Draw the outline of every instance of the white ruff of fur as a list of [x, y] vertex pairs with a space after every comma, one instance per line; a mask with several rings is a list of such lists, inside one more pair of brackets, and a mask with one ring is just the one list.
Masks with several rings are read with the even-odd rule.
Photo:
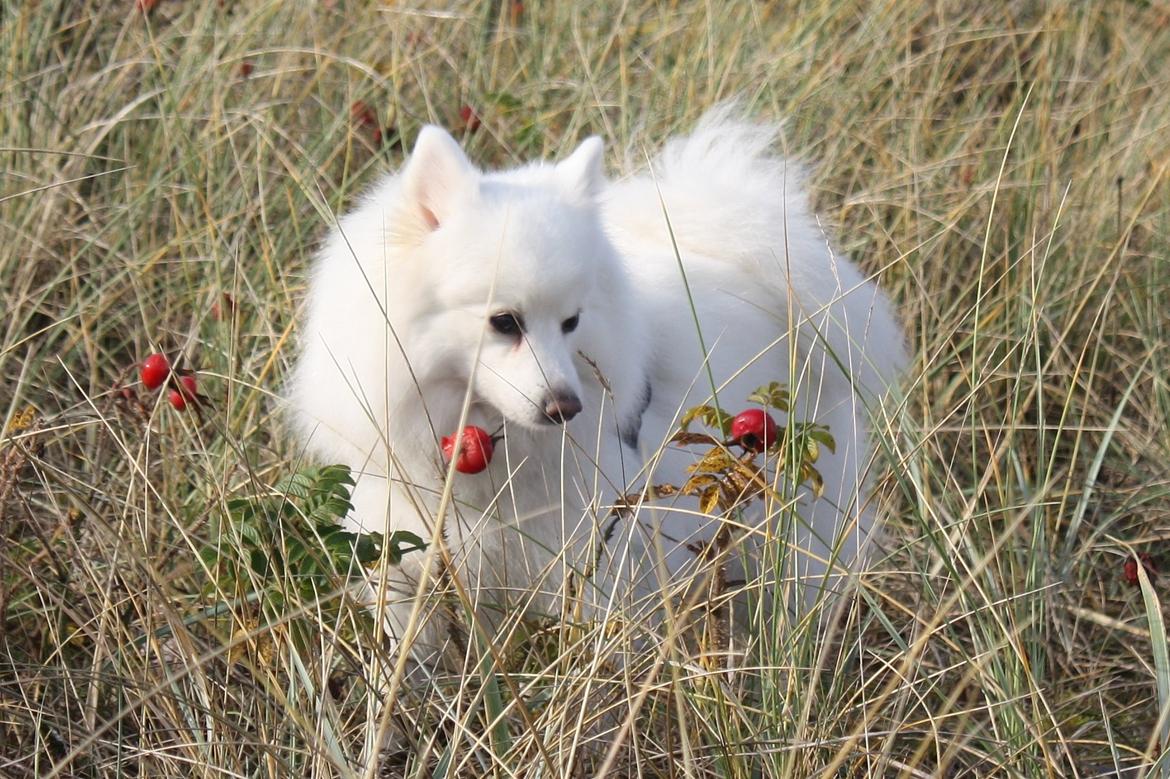
[[[292, 420], [312, 456], [346, 464], [359, 474], [350, 526], [385, 532], [407, 529], [429, 540], [446, 469], [437, 439], [456, 430], [465, 398], [470, 392], [470, 423], [505, 434], [487, 471], [456, 475], [446, 531], [448, 548], [482, 604], [531, 597], [528, 608], [556, 613], [568, 572], [590, 568], [614, 498], [647, 482], [681, 484], [697, 452], [666, 446], [682, 410], [711, 400], [713, 376], [720, 406], [739, 411], [751, 390], [775, 380], [791, 384], [795, 419], [827, 424], [838, 446], [817, 462], [826, 487], [820, 500], [804, 493], [783, 539], [764, 517], [784, 512], [780, 505], [756, 506], [758, 529], [745, 544], [750, 556], [786, 543], [792, 552], [778, 576], [802, 578], [806, 600], [863, 563], [865, 540], [876, 531], [865, 478], [871, 452], [866, 414], [895, 383], [906, 362], [902, 334], [885, 296], [832, 248], [808, 209], [797, 170], [772, 153], [775, 130], [743, 121], [726, 107], [709, 113], [691, 135], [671, 141], [648, 172], [612, 184], [603, 177], [600, 142], [593, 137], [559, 165], [539, 163], [502, 173], [480, 173], [442, 129], [425, 127], [404, 170], [375, 187], [329, 237], [312, 272], [300, 357], [287, 390]], [[694, 563], [693, 542], [711, 538], [717, 521], [699, 514], [692, 499], [644, 507], [633, 520], [620, 522], [598, 561], [592, 600], [601, 610], [658, 592], [663, 579]], [[392, 593], [386, 624], [400, 630], [418, 569], [409, 563], [388, 573]], [[583, 410], [566, 424], [551, 424], [542, 411], [553, 394], [579, 398]], [[488, 322], [500, 313], [513, 313], [524, 325], [520, 336], [501, 335]]]

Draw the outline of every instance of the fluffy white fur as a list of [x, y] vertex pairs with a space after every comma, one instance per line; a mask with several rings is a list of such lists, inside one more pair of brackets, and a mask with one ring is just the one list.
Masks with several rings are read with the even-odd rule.
[[[762, 521], [747, 548], [758, 551], [788, 543], [792, 552], [782, 574], [802, 579], [807, 594], [834, 583], [825, 571], [856, 568], [874, 524], [863, 475], [871, 451], [865, 412], [897, 379], [905, 363], [902, 334], [885, 296], [830, 245], [808, 208], [798, 172], [773, 152], [775, 129], [741, 120], [727, 107], [708, 114], [690, 135], [670, 141], [649, 171], [615, 183], [605, 180], [600, 139], [590, 137], [566, 160], [492, 173], [477, 171], [447, 132], [425, 127], [403, 171], [379, 183], [330, 235], [312, 273], [300, 355], [288, 391], [293, 421], [314, 458], [348, 464], [359, 474], [350, 525], [386, 533], [405, 528], [429, 539], [447, 471], [437, 439], [455, 430], [468, 392], [471, 423], [505, 435], [487, 472], [455, 475], [446, 533], [449, 550], [485, 611], [496, 601], [527, 598], [528, 608], [556, 612], [567, 572], [590, 568], [615, 496], [652, 482], [681, 484], [696, 452], [662, 445], [676, 429], [679, 411], [710, 400], [712, 375], [722, 407], [739, 410], [752, 390], [773, 380], [792, 383], [796, 418], [828, 424], [838, 449], [818, 462], [827, 490], [819, 500], [805, 493], [795, 512], [802, 521], [782, 539]], [[651, 592], [694, 559], [687, 543], [712, 535], [714, 522], [686, 499], [641, 510], [635, 520], [619, 521], [599, 560], [593, 601], [601, 608]], [[409, 609], [417, 563], [391, 571], [387, 623], [398, 631]], [[543, 411], [556, 397], [578, 399], [583, 410], [566, 424], [552, 424]], [[523, 318], [522, 336], [502, 336], [489, 321], [503, 312]]]

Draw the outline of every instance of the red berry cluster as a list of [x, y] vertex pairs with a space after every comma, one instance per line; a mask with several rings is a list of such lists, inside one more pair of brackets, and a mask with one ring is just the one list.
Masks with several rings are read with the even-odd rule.
[[168, 401], [172, 407], [179, 411], [184, 411], [190, 406], [199, 404], [203, 400], [198, 393], [198, 386], [195, 374], [191, 371], [173, 369], [168, 358], [163, 353], [153, 353], [144, 360], [140, 368], [140, 377], [144, 386], [151, 391], [169, 383]]

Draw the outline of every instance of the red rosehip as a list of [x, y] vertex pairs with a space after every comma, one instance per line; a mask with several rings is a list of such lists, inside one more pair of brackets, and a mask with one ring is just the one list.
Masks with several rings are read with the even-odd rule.
[[459, 115], [464, 124], [465, 128], [470, 132], [474, 132], [479, 129], [481, 122], [480, 118], [471, 106], [464, 104], [459, 108]]
[[254, 66], [252, 62], [245, 60], [240, 63], [238, 70], [240, 77], [247, 78], [251, 76], [254, 70]]
[[777, 441], [777, 425], [770, 415], [761, 409], [748, 409], [737, 414], [732, 420], [731, 433], [731, 439], [746, 449], [753, 451], [762, 451]]
[[360, 127], [367, 128], [378, 128], [378, 120], [374, 109], [362, 100], [357, 100], [350, 106], [351, 118], [354, 124]]
[[158, 4], [160, 0], [136, 0], [136, 8], [143, 13], [148, 13], [154, 9]]
[[383, 138], [382, 130], [379, 124], [377, 115], [373, 109], [363, 101], [357, 100], [351, 106], [351, 119], [356, 126], [368, 130], [375, 146], [381, 145]]
[[441, 445], [444, 456], [448, 461], [454, 456], [457, 443], [459, 449], [455, 464], [456, 471], [472, 474], [481, 472], [486, 469], [492, 458], [494, 446], [491, 435], [484, 429], [470, 424], [462, 430], [457, 439], [455, 435], [442, 437]]
[[1140, 585], [1138, 570], [1138, 566], [1139, 562], [1145, 570], [1148, 577], [1152, 581], [1156, 575], [1156, 570], [1151, 556], [1147, 553], [1138, 553], [1136, 557], [1132, 556], [1128, 557], [1124, 565], [1123, 572], [1123, 577], [1127, 584], [1135, 587]]
[[171, 369], [170, 362], [164, 354], [154, 353], [147, 357], [141, 365], [140, 376], [142, 382], [148, 389], [153, 390], [163, 385], [170, 375]]
[[227, 292], [223, 292], [219, 300], [213, 302], [210, 311], [212, 318], [216, 321], [224, 321], [231, 318], [236, 310], [236, 302], [232, 295]]
[[190, 403], [198, 401], [197, 386], [197, 381], [194, 375], [183, 375], [178, 378], [178, 386], [170, 390], [168, 394], [168, 400], [172, 407], [179, 411], [184, 411]]

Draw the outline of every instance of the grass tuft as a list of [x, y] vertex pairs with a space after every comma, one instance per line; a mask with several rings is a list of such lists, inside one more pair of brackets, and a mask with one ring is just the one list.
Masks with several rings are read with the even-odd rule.
[[[799, 4], [631, 0], [621, 3], [128, 2], [5, 3], [0, 34], [0, 580], [0, 773], [10, 776], [367, 776], [590, 776], [606, 764], [614, 775], [681, 777], [1168, 775], [1165, 578], [1142, 571], [1132, 587], [1123, 566], [1137, 552], [1169, 566], [1170, 383], [1170, 150], [1170, 10], [1162, 3], [908, 3], [825, 0]], [[409, 756], [378, 759], [379, 686], [395, 669], [374, 622], [345, 592], [346, 571], [308, 522], [296, 535], [264, 542], [319, 556], [313, 585], [269, 569], [240, 567], [229, 588], [204, 550], [227, 543], [239, 555], [257, 543], [221, 532], [239, 498], [262, 495], [309, 465], [283, 430], [274, 396], [290, 364], [307, 263], [326, 228], [430, 121], [456, 130], [474, 159], [489, 167], [561, 153], [592, 132], [608, 141], [617, 174], [718, 100], [738, 95], [759, 115], [784, 118], [788, 153], [810, 162], [817, 205], [847, 248], [896, 298], [919, 359], [903, 403], [879, 423], [888, 530], [878, 564], [839, 611], [774, 621], [729, 642], [751, 643], [750, 664], [728, 669], [692, 664], [676, 643], [637, 652], [641, 625], [536, 625], [508, 615], [490, 637], [467, 624], [465, 668], [402, 689], [393, 717], [415, 747]], [[134, 365], [157, 349], [198, 374], [203, 411], [180, 414], [136, 384]], [[426, 608], [451, 611], [451, 597], [436, 597]]]

